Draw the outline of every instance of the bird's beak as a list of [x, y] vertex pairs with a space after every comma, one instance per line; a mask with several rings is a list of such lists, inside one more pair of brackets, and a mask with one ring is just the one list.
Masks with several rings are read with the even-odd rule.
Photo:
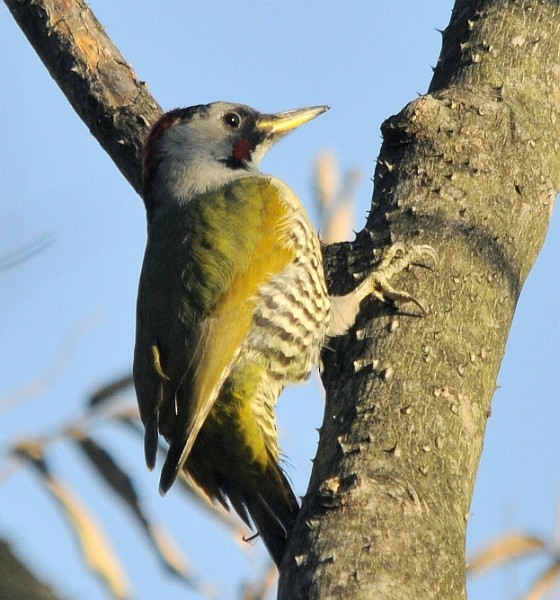
[[283, 135], [327, 111], [331, 107], [325, 106], [315, 106], [301, 109], [296, 109], [274, 114], [264, 114], [259, 117], [256, 124], [258, 129], [270, 136], [279, 136]]

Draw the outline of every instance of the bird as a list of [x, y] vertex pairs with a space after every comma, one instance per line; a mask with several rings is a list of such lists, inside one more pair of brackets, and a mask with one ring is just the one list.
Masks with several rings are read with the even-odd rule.
[[253, 524], [279, 568], [300, 507], [282, 467], [276, 427], [275, 404], [286, 385], [307, 380], [327, 340], [350, 330], [364, 298], [370, 295], [379, 300], [415, 302], [424, 313], [425, 307], [411, 295], [391, 288], [389, 280], [420, 256], [436, 254], [428, 245], [407, 249], [397, 241], [384, 253], [378, 267], [344, 296], [329, 296], [323, 268], [320, 239], [298, 197], [282, 180], [259, 171], [259, 162], [272, 145], [285, 135], [328, 110], [324, 105], [269, 114], [238, 103], [216, 102], [171, 110], [155, 121], [143, 145], [143, 197], [147, 218], [147, 241], [138, 289], [133, 375], [140, 416], [145, 429], [144, 446], [147, 468], [154, 469], [161, 435], [169, 444], [160, 479], [160, 494], [167, 494], [181, 471], [212, 500], [234, 509], [249, 528]]
[[270, 147], [287, 133], [328, 110], [328, 106], [316, 106], [266, 115], [239, 103], [215, 102], [172, 110], [159, 118], [149, 133], [143, 146], [143, 193], [148, 225], [147, 243], [139, 282], [133, 376], [140, 414], [145, 430], [145, 456], [148, 467], [154, 469], [160, 434], [169, 445], [160, 480], [160, 493], [166, 494], [182, 469], [211, 498], [227, 507], [229, 503], [249, 526], [253, 523], [278, 566], [300, 507], [282, 467], [273, 406], [286, 385], [307, 380], [318, 359], [329, 327], [330, 305], [323, 270], [319, 238], [296, 194], [278, 178], [259, 171], [259, 162]]

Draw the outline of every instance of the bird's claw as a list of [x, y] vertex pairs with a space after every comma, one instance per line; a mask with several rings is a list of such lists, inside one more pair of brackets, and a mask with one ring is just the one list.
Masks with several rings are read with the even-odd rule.
[[428, 314], [426, 307], [416, 298], [408, 292], [396, 289], [388, 283], [395, 275], [412, 266], [423, 266], [427, 268], [432, 268], [424, 262], [426, 257], [432, 260], [434, 269], [437, 265], [438, 255], [433, 247], [426, 245], [415, 245], [408, 248], [400, 241], [385, 250], [377, 267], [358, 287], [360, 297], [372, 296], [382, 302], [406, 302], [413, 303], [420, 308], [424, 315]]

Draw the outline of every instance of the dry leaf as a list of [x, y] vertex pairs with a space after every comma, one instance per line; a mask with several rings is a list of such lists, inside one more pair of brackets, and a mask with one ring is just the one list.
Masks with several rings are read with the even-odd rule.
[[504, 536], [491, 543], [484, 549], [475, 555], [469, 562], [469, 572], [478, 574], [516, 559], [520, 558], [524, 555], [547, 549], [544, 541], [536, 537], [513, 533]]
[[66, 482], [53, 476], [44, 457], [44, 448], [42, 442], [32, 441], [19, 444], [15, 449], [15, 453], [24, 459], [36, 469], [47, 489], [63, 510], [76, 535], [86, 562], [93, 571], [98, 574], [109, 589], [113, 597], [119, 600], [127, 600], [130, 596], [130, 587], [124, 571], [109, 542], [101, 526]]
[[552, 589], [553, 584], [560, 578], [560, 563], [556, 562], [543, 573], [537, 580], [533, 587], [523, 600], [541, 600], [541, 599], [545, 593]]

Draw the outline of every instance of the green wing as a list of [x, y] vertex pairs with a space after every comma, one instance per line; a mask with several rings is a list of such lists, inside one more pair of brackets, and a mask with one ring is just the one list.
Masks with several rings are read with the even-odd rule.
[[[171, 486], [190, 451], [251, 328], [254, 308], [254, 299], [260, 287], [286, 268], [295, 258], [288, 241], [291, 208], [282, 198], [283, 192], [265, 176], [238, 179], [223, 190], [198, 196], [182, 209], [180, 215], [165, 215], [165, 222], [151, 224], [149, 240], [140, 283], [135, 361], [135, 381], [142, 419], [146, 427], [146, 453], [148, 465], [153, 466], [157, 449], [157, 429], [169, 441], [170, 447], [159, 486], [164, 493]], [[179, 236], [168, 233], [174, 228], [180, 230]], [[144, 294], [152, 301], [143, 304]]]

